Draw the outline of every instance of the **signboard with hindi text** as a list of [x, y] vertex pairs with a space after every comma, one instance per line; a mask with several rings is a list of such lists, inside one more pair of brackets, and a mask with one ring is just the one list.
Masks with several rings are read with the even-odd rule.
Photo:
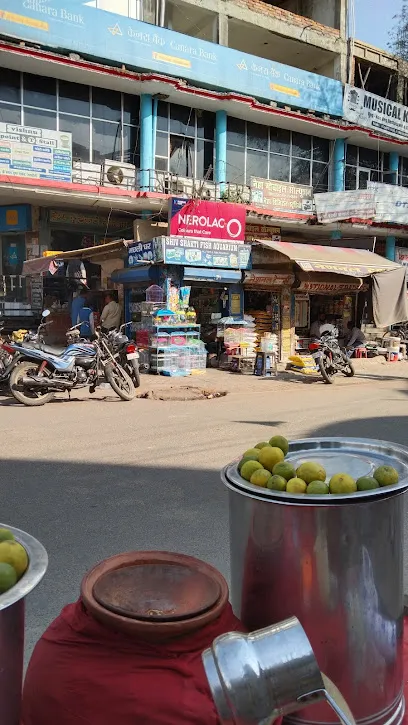
[[385, 134], [402, 139], [408, 139], [408, 107], [401, 104], [352, 86], [346, 84], [345, 89], [343, 106], [345, 119], [357, 125], [372, 129], [381, 135]]
[[281, 213], [285, 215], [297, 215], [301, 217], [311, 217], [313, 214], [313, 191], [312, 187], [265, 179], [257, 177], [251, 177], [251, 205], [257, 207], [262, 207], [277, 213]]

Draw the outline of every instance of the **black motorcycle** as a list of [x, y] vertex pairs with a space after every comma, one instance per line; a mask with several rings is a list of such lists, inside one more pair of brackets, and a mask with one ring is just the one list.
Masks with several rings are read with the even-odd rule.
[[309, 343], [309, 349], [319, 369], [325, 383], [330, 384], [334, 383], [335, 375], [340, 372], [347, 377], [352, 377], [355, 373], [353, 365], [346, 353], [341, 348], [338, 342], [338, 330], [332, 326], [327, 326], [331, 328], [321, 331], [321, 335], [320, 340], [315, 340]]
[[107, 333], [106, 338], [110, 349], [113, 355], [119, 362], [122, 367], [127, 373], [133, 382], [135, 388], [139, 388], [141, 383], [140, 379], [139, 354], [136, 344], [128, 338], [124, 332], [124, 328], [133, 323], [129, 322], [124, 324], [117, 330], [112, 330]]

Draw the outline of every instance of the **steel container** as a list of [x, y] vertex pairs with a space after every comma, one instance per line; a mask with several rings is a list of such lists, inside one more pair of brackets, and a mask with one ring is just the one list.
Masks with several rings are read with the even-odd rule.
[[0, 719], [1, 725], [20, 725], [20, 716], [24, 654], [24, 648], [25, 598], [42, 579], [46, 571], [48, 563], [47, 552], [40, 542], [28, 534], [20, 530], [1, 523], [0, 527], [5, 527], [13, 533], [15, 538], [26, 549], [29, 559], [29, 565], [27, 571], [14, 587], [0, 596]]
[[[337, 472], [345, 472], [355, 477], [370, 475], [377, 466], [388, 464], [398, 469], [400, 480], [396, 485], [349, 495], [305, 496], [271, 491], [251, 485], [241, 478], [234, 463], [223, 471], [222, 478], [229, 491], [232, 602], [235, 612], [251, 632], [293, 616], [298, 618], [310, 641], [320, 668], [337, 686], [347, 702], [356, 721], [365, 725], [398, 725], [404, 716], [403, 679], [403, 494], [408, 487], [408, 449], [390, 443], [361, 439], [308, 439], [292, 442], [287, 457], [296, 466], [307, 460], [322, 463], [330, 476]], [[292, 725], [328, 725], [337, 721], [332, 711], [323, 703], [286, 716]]]

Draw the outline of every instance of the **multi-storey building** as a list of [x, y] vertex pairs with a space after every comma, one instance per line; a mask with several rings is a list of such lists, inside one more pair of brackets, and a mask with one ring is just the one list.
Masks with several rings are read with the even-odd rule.
[[[0, 16], [0, 199], [1, 279], [10, 309], [15, 299], [27, 305], [25, 281], [21, 278], [22, 262], [50, 250], [67, 252], [121, 237], [148, 240], [164, 231], [171, 196], [238, 202], [247, 207], [247, 241], [261, 237], [292, 242], [335, 244], [342, 237], [344, 246], [368, 246], [393, 259], [407, 237], [408, 221], [399, 216], [377, 223], [355, 215], [323, 224], [317, 223], [311, 194], [366, 189], [369, 181], [408, 187], [408, 122], [400, 114], [400, 127], [373, 122], [358, 106], [360, 95], [350, 96], [353, 86], [390, 101], [382, 116], [395, 115], [396, 102], [407, 103], [405, 74], [394, 57], [356, 41], [347, 41], [347, 0], [91, 0], [3, 0]], [[257, 249], [252, 261], [272, 270], [274, 257], [266, 258]], [[28, 292], [42, 304], [35, 281]], [[111, 262], [102, 269], [103, 282], [115, 266]], [[220, 273], [213, 278], [214, 286], [229, 282]], [[245, 307], [252, 308], [257, 301], [250, 293]], [[351, 98], [345, 118], [342, 97]], [[208, 272], [204, 285], [212, 282]]]

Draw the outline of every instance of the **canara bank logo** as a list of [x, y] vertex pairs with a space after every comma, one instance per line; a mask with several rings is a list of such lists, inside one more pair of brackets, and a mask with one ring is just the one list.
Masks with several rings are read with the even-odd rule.
[[108, 27], [109, 32], [114, 36], [121, 36], [123, 35], [120, 27], [118, 23], [117, 22], [114, 26]]
[[239, 63], [237, 64], [237, 68], [240, 70], [248, 70], [248, 68], [246, 64], [244, 59]]

